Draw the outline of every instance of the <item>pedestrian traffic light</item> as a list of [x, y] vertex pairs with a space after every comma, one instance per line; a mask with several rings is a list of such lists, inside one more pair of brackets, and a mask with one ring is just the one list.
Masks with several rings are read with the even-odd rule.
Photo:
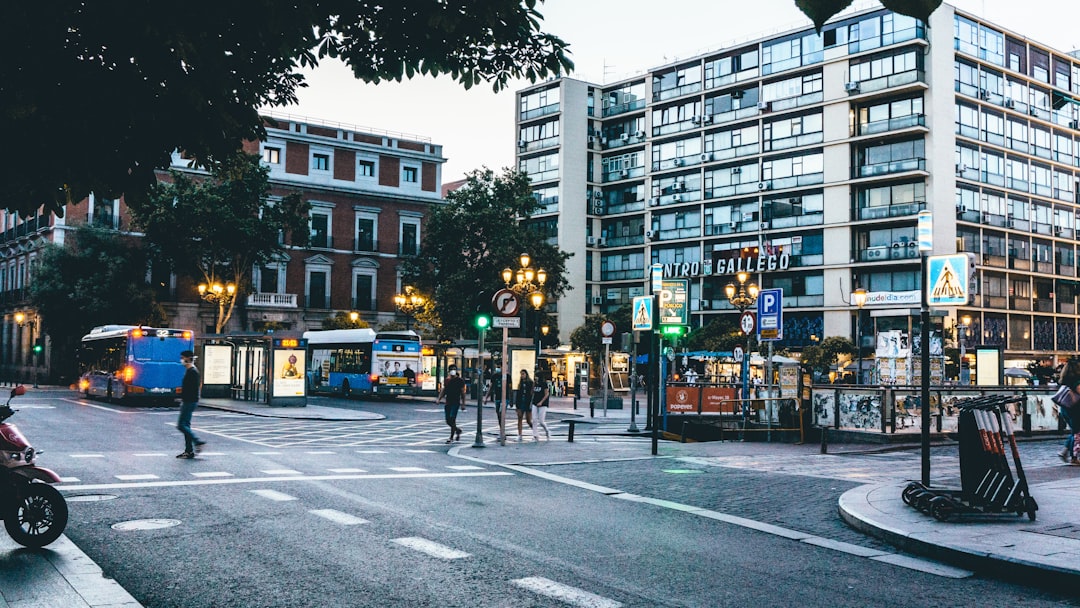
[[686, 331], [686, 326], [680, 325], [662, 325], [660, 333], [666, 338], [676, 338], [685, 335]]
[[491, 315], [487, 313], [478, 313], [474, 320], [474, 324], [477, 329], [482, 331], [488, 329], [491, 325]]
[[40, 340], [35, 342], [32, 349], [34, 354], [39, 354], [43, 352], [43, 345], [41, 341]]

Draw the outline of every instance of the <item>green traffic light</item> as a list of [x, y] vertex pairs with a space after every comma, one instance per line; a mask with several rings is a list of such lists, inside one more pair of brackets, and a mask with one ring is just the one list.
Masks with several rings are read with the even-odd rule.
[[486, 315], [478, 315], [475, 319], [474, 323], [477, 328], [481, 330], [487, 329], [491, 324], [491, 320], [490, 316]]
[[42, 352], [43, 348], [39, 345], [34, 345], [33, 350], [34, 353], [38, 353]]
[[684, 335], [685, 331], [685, 326], [679, 325], [665, 325], [661, 327], [661, 334], [668, 337], [678, 337]]

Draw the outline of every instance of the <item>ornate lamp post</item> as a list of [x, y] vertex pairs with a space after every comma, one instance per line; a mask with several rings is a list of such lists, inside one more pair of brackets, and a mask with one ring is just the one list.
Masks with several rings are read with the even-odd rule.
[[215, 319], [215, 333], [222, 333], [226, 304], [234, 301], [236, 290], [236, 285], [232, 283], [227, 283], [223, 285], [220, 282], [214, 281], [210, 283], [200, 283], [198, 286], [198, 291], [201, 298], [206, 301], [217, 305], [217, 311]]
[[862, 384], [862, 342], [861, 323], [862, 309], [866, 302], [867, 292], [864, 288], [858, 287], [852, 291], [852, 302], [857, 306], [856, 329], [856, 338], [857, 360], [856, 377], [855, 384]]
[[404, 286], [403, 293], [396, 294], [394, 297], [394, 302], [398, 309], [405, 315], [406, 321], [406, 331], [409, 331], [411, 327], [411, 321], [415, 312], [421, 308], [425, 303], [426, 299], [417, 293], [412, 286]]
[[[508, 267], [503, 270], [501, 276], [507, 288], [522, 296], [526, 296], [529, 304], [537, 311], [541, 309], [545, 300], [543, 291], [547, 278], [545, 269], [534, 269], [530, 266], [531, 258], [528, 253], [522, 253], [519, 257], [520, 267], [515, 271]], [[527, 320], [524, 316], [527, 309], [523, 306], [523, 332], [528, 331]]]
[[[755, 305], [759, 292], [759, 287], [754, 283], [748, 283], [750, 275], [746, 272], [740, 272], [735, 276], [739, 284], [729, 283], [725, 286], [725, 294], [730, 303], [742, 313], [751, 307]], [[750, 365], [751, 333], [747, 337], [747, 346], [743, 361], [742, 371], [743, 399], [749, 399], [749, 377]]]

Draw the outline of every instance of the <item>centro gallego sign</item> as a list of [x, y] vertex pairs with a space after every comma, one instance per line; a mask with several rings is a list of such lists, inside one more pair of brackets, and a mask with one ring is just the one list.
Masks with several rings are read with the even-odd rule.
[[787, 253], [712, 260], [698, 262], [671, 263], [663, 265], [663, 276], [667, 278], [735, 275], [740, 272], [756, 273], [788, 270], [791, 265], [791, 255]]

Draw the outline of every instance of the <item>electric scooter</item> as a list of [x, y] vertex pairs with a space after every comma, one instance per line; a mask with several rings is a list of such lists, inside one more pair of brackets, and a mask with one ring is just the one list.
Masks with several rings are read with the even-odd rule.
[[0, 514], [8, 533], [15, 542], [26, 547], [40, 548], [53, 542], [62, 534], [68, 521], [68, 507], [61, 493], [50, 485], [62, 481], [55, 472], [36, 465], [35, 460], [40, 453], [33, 448], [14, 424], [6, 422], [16, 411], [9, 406], [14, 396], [26, 394], [26, 386], [19, 385], [12, 389], [8, 400], [0, 409]]

